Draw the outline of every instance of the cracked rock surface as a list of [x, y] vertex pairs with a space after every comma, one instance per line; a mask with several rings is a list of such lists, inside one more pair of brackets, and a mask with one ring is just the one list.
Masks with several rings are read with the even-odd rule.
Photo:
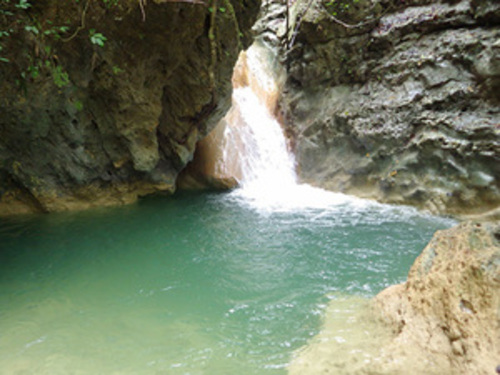
[[[333, 12], [316, 2], [304, 16], [291, 51], [287, 51], [288, 77], [281, 100], [283, 114], [293, 141], [300, 177], [305, 181], [328, 189], [376, 199], [383, 202], [410, 204], [437, 213], [464, 216], [481, 215], [499, 218], [500, 187], [500, 3], [478, 0], [456, 1], [407, 1], [403, 2], [359, 1], [357, 6], [343, 12], [337, 11], [336, 19], [354, 27], [349, 28], [337, 22], [328, 14]], [[299, 2], [297, 7], [305, 7], [307, 2]]]

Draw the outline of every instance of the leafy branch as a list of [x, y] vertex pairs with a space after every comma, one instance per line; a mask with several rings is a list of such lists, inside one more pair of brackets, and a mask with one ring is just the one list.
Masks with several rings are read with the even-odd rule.
[[79, 32], [85, 28], [85, 19], [88, 8], [90, 4], [91, 0], [87, 0], [87, 1], [82, 11], [82, 13], [80, 17], [80, 24], [75, 31], [71, 36], [65, 39], [63, 39], [63, 42], [68, 42], [75, 38], [78, 34]]

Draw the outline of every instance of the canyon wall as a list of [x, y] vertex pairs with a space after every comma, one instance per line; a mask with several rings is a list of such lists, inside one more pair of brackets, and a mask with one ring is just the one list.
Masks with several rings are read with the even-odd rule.
[[[252, 169], [250, 165], [256, 162], [253, 156], [258, 148], [254, 143], [254, 139], [249, 121], [263, 121], [256, 118], [248, 119], [242, 112], [241, 103], [233, 96], [232, 106], [226, 115], [209, 135], [199, 142], [193, 159], [181, 173], [177, 181], [177, 186], [181, 189], [197, 190], [214, 188], [223, 189], [234, 188], [244, 180], [244, 171]], [[267, 110], [271, 117], [276, 112], [279, 93], [277, 82], [279, 82], [278, 73], [281, 71], [274, 52], [257, 39], [249, 49], [241, 53], [235, 67], [232, 80], [234, 90], [248, 88], [254, 93], [263, 107], [254, 107], [255, 113], [261, 113]], [[269, 137], [274, 136], [269, 132]]]
[[258, 0], [214, 2], [215, 8], [202, 2], [134, 1], [64, 1], [43, 0], [27, 5], [11, 4], [0, 13], [1, 30], [9, 34], [0, 38], [0, 89], [2, 93], [0, 100], [0, 215], [33, 212], [45, 212], [133, 202], [139, 196], [159, 191], [173, 192], [178, 174], [192, 158], [197, 142], [209, 133], [230, 107], [231, 77], [239, 52], [251, 43], [250, 29], [255, 20], [260, 4]]
[[283, 29], [285, 8], [269, 2], [266, 22], [261, 24], [260, 33], [278, 48], [288, 72], [281, 100], [282, 111], [288, 132], [293, 140], [298, 172], [302, 180], [325, 188], [391, 203], [410, 204], [436, 213], [463, 216], [483, 215], [492, 218], [500, 216], [500, 3], [484, 0], [440, 1], [414, 0], [403, 1], [365, 0], [354, 1], [340, 0], [328, 2], [299, 0], [291, 10], [291, 19], [288, 34]]

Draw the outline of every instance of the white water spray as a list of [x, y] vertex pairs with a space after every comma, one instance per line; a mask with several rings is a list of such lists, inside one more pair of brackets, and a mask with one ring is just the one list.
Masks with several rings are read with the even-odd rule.
[[261, 97], [263, 93], [275, 98], [276, 86], [261, 64], [264, 59], [257, 56], [258, 51], [251, 48], [247, 53], [247, 70], [249, 86], [234, 89], [233, 97], [233, 110], [238, 112], [238, 116], [233, 116], [225, 131], [226, 145], [238, 143], [241, 156], [240, 166], [241, 170], [240, 187], [233, 192], [233, 196], [241, 198], [247, 203], [260, 210], [271, 211], [284, 211], [313, 208], [326, 208], [346, 203], [367, 204], [365, 201], [341, 194], [330, 192], [304, 184], [298, 184], [295, 169], [293, 156], [289, 153], [284, 135], [280, 125], [269, 111], [266, 98]]
[[247, 190], [254, 188], [259, 188], [261, 184], [272, 186], [282, 185], [287, 186], [294, 185], [296, 180], [294, 169], [294, 162], [291, 156], [287, 151], [285, 141], [279, 124], [269, 113], [267, 109], [259, 100], [250, 87], [236, 89], [233, 95], [233, 99], [239, 108], [240, 114], [245, 124], [241, 129], [241, 135], [245, 142], [245, 157], [242, 163], [242, 187]]

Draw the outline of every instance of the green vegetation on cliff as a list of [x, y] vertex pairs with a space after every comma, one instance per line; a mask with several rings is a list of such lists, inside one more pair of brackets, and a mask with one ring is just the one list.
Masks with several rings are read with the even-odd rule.
[[[140, 10], [144, 23], [146, 19], [146, 0], [77, 0], [67, 1], [60, 11], [42, 13], [43, 8], [57, 7], [49, 1], [36, 3], [28, 0], [1, 0], [0, 17], [0, 62], [7, 63], [11, 62], [20, 65], [22, 69], [16, 80], [17, 85], [25, 87], [25, 79], [37, 79], [43, 72], [51, 75], [55, 84], [60, 88], [70, 84], [68, 75], [57, 61], [57, 56], [54, 52], [54, 47], [59, 43], [68, 43], [81, 33], [88, 37], [88, 43], [103, 48], [108, 39], [103, 33], [85, 24], [88, 13], [101, 13], [101, 17], [110, 17], [118, 21], [127, 13]], [[213, 0], [210, 4], [196, 0], [167, 0], [166, 2], [182, 2], [204, 6], [211, 13], [209, 39], [214, 42], [215, 19], [216, 13], [226, 13], [235, 19], [237, 37], [243, 36], [239, 28], [233, 6], [228, 0], [224, 1], [224, 6], [217, 6], [217, 1]], [[24, 43], [31, 42], [35, 44], [35, 48], [19, 56], [15, 43], [20, 40]], [[116, 65], [112, 70], [118, 74], [123, 70]], [[216, 45], [212, 43], [212, 55], [216, 55]], [[142, 40], [145, 35], [137, 35]]]

